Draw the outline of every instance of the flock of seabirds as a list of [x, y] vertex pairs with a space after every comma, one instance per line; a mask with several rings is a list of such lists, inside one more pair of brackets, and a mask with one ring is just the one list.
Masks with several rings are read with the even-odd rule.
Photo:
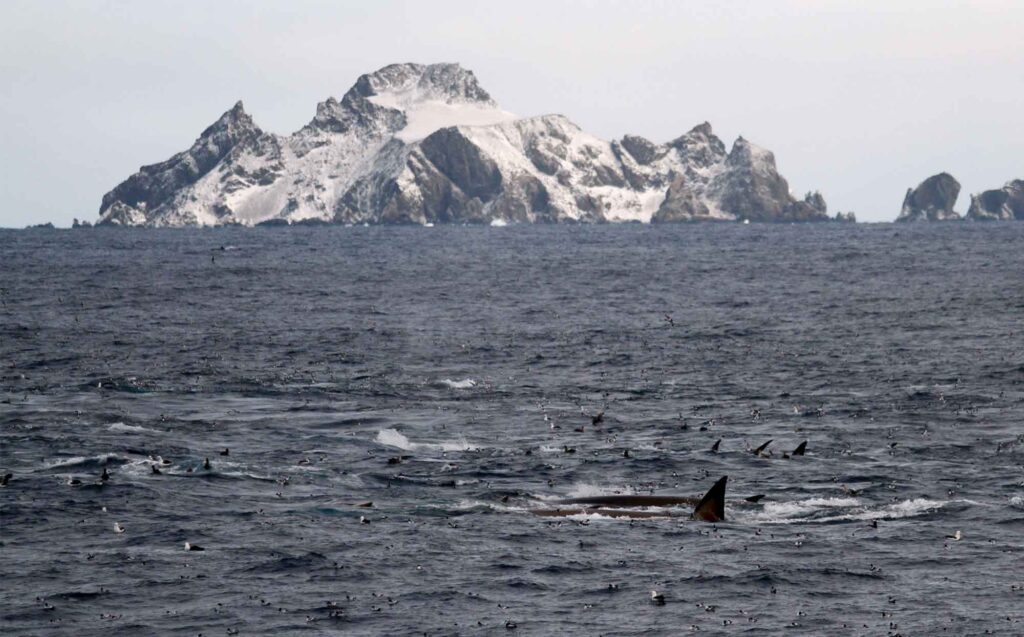
[[[662, 518], [688, 518], [699, 522], [725, 522], [725, 496], [728, 476], [721, 476], [702, 497], [671, 495], [617, 494], [570, 498], [545, 502], [546, 506], [527, 509], [533, 515], [548, 518], [562, 518], [596, 515], [613, 518], [643, 519]], [[78, 477], [70, 476], [66, 482], [67, 486], [80, 487], [89, 484], [101, 487], [113, 479], [107, 467], [103, 466], [100, 475], [91, 483]], [[173, 461], [151, 453], [148, 457], [151, 475], [163, 475], [165, 470], [174, 465]], [[758, 457], [769, 457], [773, 455], [769, 448], [775, 440], [770, 439], [756, 447], [748, 447], [746, 451]], [[213, 472], [215, 463], [206, 456], [200, 466], [188, 466], [184, 470], [187, 474]], [[781, 457], [787, 459], [805, 456], [809, 441], [804, 440], [790, 452], [784, 452]], [[598, 427], [604, 422], [605, 410], [592, 414], [581, 409], [581, 414], [589, 420], [592, 427]], [[653, 590], [649, 592], [651, 604], [664, 605], [667, 601], [664, 593]], [[757, 505], [766, 494], [756, 494], [741, 499], [744, 505]], [[202, 546], [187, 540], [184, 544], [184, 551], [197, 552], [207, 550]], [[8, 472], [0, 476], [0, 488], [8, 487], [14, 480], [14, 475]], [[387, 458], [388, 465], [400, 464], [412, 456], [400, 455]], [[116, 520], [112, 527], [115, 534], [124, 534], [129, 530]], [[861, 491], [842, 485], [841, 489], [847, 496], [856, 497]], [[371, 501], [361, 501], [351, 505], [358, 508], [371, 509], [375, 504]], [[708, 449], [708, 453], [719, 453], [723, 439], [719, 439]], [[960, 541], [963, 536], [958, 529], [955, 533], [946, 536], [947, 540]], [[544, 420], [549, 421], [552, 432], [560, 428], [545, 413]], [[360, 524], [371, 524], [371, 519], [362, 514], [358, 519]], [[576, 449], [564, 444], [562, 451], [567, 454], [575, 453]], [[218, 456], [230, 456], [230, 448], [224, 448], [218, 452]], [[878, 529], [878, 519], [868, 521], [868, 526]], [[586, 431], [584, 424], [573, 429], [577, 434]], [[750, 413], [755, 420], [760, 417], [759, 410], [755, 409]], [[514, 629], [517, 625], [511, 621], [505, 623], [507, 629]], [[632, 456], [627, 448], [622, 454], [626, 459]], [[511, 497], [504, 495], [501, 502], [508, 503]], [[303, 458], [299, 464], [310, 463], [309, 458]], [[710, 420], [700, 427], [705, 431]], [[688, 514], [683, 507], [692, 507]], [[617, 588], [616, 584], [609, 584], [610, 588]], [[101, 511], [107, 512], [105, 505]]]

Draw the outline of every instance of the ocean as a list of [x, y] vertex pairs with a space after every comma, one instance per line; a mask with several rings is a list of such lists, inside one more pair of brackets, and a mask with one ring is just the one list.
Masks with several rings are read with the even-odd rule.
[[[680, 635], [1024, 635], [1024, 223], [962, 224], [421, 227], [0, 230], [0, 474], [12, 474], [0, 493], [0, 632], [9, 635]], [[663, 518], [627, 520], [589, 512], [551, 519], [530, 514], [563, 498], [613, 494], [699, 495], [728, 475], [724, 522], [694, 522], [684, 506]]]

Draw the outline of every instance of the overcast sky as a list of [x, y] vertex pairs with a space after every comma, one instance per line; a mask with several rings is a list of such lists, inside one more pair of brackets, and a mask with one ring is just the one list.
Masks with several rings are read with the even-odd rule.
[[894, 220], [906, 188], [941, 170], [950, 172], [964, 185], [957, 210], [966, 211], [970, 194], [1024, 175], [1024, 0], [966, 2], [913, 0], [696, 2], [530, 1], [503, 2], [173, 1], [120, 2], [39, 0], [1, 0], [0, 9], [0, 227], [46, 222], [69, 226], [72, 217], [95, 220], [102, 195], [142, 165], [161, 161], [190, 146], [199, 133], [240, 98], [263, 130], [288, 134], [312, 119], [317, 101], [343, 94], [359, 75], [394, 62], [458, 62], [475, 72], [483, 87], [506, 109], [521, 115], [561, 113], [606, 140], [633, 132], [663, 143], [707, 119], [728, 145], [740, 134], [771, 150], [794, 191], [821, 190], [832, 212], [854, 210], [861, 221]]

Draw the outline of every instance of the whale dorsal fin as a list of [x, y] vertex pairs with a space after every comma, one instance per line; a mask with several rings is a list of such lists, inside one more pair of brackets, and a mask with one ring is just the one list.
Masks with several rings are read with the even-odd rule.
[[761, 455], [774, 440], [769, 440], [757, 448], [752, 452], [756, 455]]
[[805, 454], [806, 449], [808, 441], [804, 440], [806, 441], [801, 442], [797, 448], [793, 451], [791, 455], [796, 456], [801, 456]]
[[727, 480], [727, 476], [722, 476], [709, 490], [700, 501], [695, 508], [692, 515], [694, 519], [711, 522], [723, 521], [725, 518], [724, 512], [725, 490]]

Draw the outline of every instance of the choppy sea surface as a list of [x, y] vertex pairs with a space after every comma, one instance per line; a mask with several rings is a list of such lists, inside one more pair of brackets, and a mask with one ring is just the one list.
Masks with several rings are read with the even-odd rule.
[[[937, 635], [1024, 634], [1024, 223], [930, 225], [466, 227], [167, 230], [0, 231], [0, 473], [14, 474], [0, 492], [0, 632], [10, 635], [679, 635]], [[729, 476], [725, 522], [712, 524], [676, 518], [631, 520], [584, 514], [562, 519], [530, 515], [558, 498], [619, 493], [700, 495], [723, 474]], [[807, 455], [785, 457], [806, 439]], [[770, 439], [769, 456], [749, 452]], [[664, 606], [649, 601], [652, 589], [665, 595]]]

